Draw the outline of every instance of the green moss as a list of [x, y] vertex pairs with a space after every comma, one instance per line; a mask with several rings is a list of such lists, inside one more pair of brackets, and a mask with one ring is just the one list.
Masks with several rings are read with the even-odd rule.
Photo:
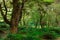
[[45, 2], [49, 2], [50, 3], [55, 1], [53, 0], [42, 0]]

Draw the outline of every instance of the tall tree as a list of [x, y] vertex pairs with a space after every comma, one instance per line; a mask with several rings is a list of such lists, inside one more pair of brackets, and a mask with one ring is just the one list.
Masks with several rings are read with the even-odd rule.
[[13, 2], [13, 8], [10, 21], [7, 19], [7, 8], [5, 2], [5, 0], [3, 0], [4, 7], [6, 12], [5, 14], [3, 13], [1, 3], [0, 6], [1, 15], [2, 15], [5, 22], [10, 25], [10, 32], [14, 34], [15, 33], [17, 33], [17, 29], [19, 21], [20, 19], [21, 21], [22, 15], [22, 11], [24, 6], [25, 0], [22, 0], [22, 2], [20, 6], [19, 0], [12, 0]]

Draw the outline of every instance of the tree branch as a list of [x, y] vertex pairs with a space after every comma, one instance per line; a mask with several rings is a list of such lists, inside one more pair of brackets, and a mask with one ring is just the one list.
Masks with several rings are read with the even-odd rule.
[[6, 14], [5, 16], [2, 10], [1, 4], [0, 3], [0, 8], [1, 14], [5, 22], [10, 25], [10, 21], [8, 21], [7, 16], [6, 18]]
[[26, 0], [22, 0], [22, 4], [20, 6], [20, 11], [21, 9], [20, 13], [20, 17], [19, 21], [21, 21], [22, 16], [22, 12], [24, 7], [24, 2], [25, 4]]
[[5, 4], [5, 0], [3, 0], [3, 4], [5, 8], [6, 14], [5, 12], [5, 16], [7, 16], [7, 8]]

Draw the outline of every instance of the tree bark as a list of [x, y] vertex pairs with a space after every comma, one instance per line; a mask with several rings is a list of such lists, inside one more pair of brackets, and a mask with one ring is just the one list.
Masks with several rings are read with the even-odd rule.
[[13, 0], [13, 10], [11, 20], [11, 26], [10, 24], [11, 29], [11, 33], [17, 33], [17, 29], [19, 22], [19, 20], [21, 20], [23, 7], [24, 7], [24, 0], [22, 0], [22, 4], [20, 6], [19, 4], [19, 0]]

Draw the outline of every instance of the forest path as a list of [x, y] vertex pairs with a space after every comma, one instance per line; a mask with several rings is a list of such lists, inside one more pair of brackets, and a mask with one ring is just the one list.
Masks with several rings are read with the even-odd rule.
[[59, 37], [55, 40], [60, 40], [60, 37]]

